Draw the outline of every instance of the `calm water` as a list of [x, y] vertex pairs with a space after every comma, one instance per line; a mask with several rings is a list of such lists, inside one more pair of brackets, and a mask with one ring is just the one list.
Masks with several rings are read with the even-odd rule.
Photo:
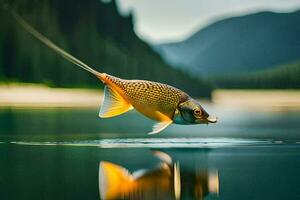
[[153, 122], [134, 112], [110, 119], [99, 119], [97, 115], [98, 109], [0, 109], [0, 199], [102, 199], [159, 199], [300, 199], [300, 111], [277, 111], [241, 110], [207, 105], [209, 113], [216, 113], [220, 119], [219, 124], [206, 126], [171, 126], [161, 134], [149, 137], [146, 133], [150, 130]]

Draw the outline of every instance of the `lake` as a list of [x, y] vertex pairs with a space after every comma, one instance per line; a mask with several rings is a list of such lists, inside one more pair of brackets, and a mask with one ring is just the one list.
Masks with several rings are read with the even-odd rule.
[[151, 130], [153, 122], [135, 112], [130, 112], [115, 118], [105, 119], [98, 118], [98, 108], [81, 109], [61, 108], [34, 109], [28, 108], [9, 108], [1, 107], [0, 112], [0, 199], [114, 199], [253, 199], [300, 199], [299, 181], [300, 177], [300, 111], [271, 109], [244, 109], [208, 104], [204, 106], [210, 113], [219, 116], [218, 124], [184, 126], [172, 125], [159, 134], [149, 136], [145, 134]]

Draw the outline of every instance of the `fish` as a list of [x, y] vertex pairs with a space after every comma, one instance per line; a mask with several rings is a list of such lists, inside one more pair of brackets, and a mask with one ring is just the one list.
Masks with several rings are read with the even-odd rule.
[[190, 196], [194, 199], [202, 199], [209, 194], [218, 195], [219, 193], [219, 176], [217, 170], [197, 169], [194, 171], [190, 169], [182, 168], [179, 161], [174, 162], [170, 156], [164, 152], [160, 151], [152, 151], [153, 155], [161, 161], [155, 167], [148, 169], [139, 169], [132, 173], [122, 166], [108, 161], [100, 161], [99, 165], [98, 176], [100, 198], [104, 200], [123, 199], [148, 199], [155, 200], [153, 199], [178, 200], [183, 196], [185, 197]]
[[55, 44], [27, 23], [21, 16], [14, 12], [13, 15], [16, 20], [25, 30], [42, 43], [69, 61], [94, 75], [104, 83], [104, 92], [102, 104], [99, 113], [99, 117], [104, 118], [108, 118], [120, 115], [129, 111], [135, 109], [141, 114], [157, 122], [153, 125], [152, 131], [148, 134], [157, 134], [172, 124], [179, 124], [183, 125], [216, 123], [218, 118], [210, 116], [198, 102], [186, 93], [172, 86], [157, 82], [145, 80], [128, 80], [119, 78], [109, 74], [97, 71], [73, 56]]

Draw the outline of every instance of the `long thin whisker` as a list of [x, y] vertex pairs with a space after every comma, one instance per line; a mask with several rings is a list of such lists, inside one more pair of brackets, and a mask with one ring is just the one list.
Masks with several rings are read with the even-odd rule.
[[17, 22], [28, 32], [44, 44], [51, 49], [72, 63], [97, 76], [99, 76], [101, 73], [93, 69], [86, 64], [81, 61], [65, 51], [59, 47], [31, 26], [20, 16], [17, 13], [13, 12], [12, 13]]

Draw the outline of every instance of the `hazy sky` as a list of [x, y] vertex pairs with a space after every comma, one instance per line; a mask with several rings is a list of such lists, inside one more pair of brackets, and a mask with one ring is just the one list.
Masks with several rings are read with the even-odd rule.
[[225, 17], [236, 16], [262, 11], [289, 12], [300, 9], [300, 0], [118, 0], [118, 5], [121, 12], [126, 13], [133, 9], [135, 16], [135, 31], [140, 38], [149, 42], [158, 43], [168, 41], [176, 41], [184, 39], [200, 28], [212, 22]]

